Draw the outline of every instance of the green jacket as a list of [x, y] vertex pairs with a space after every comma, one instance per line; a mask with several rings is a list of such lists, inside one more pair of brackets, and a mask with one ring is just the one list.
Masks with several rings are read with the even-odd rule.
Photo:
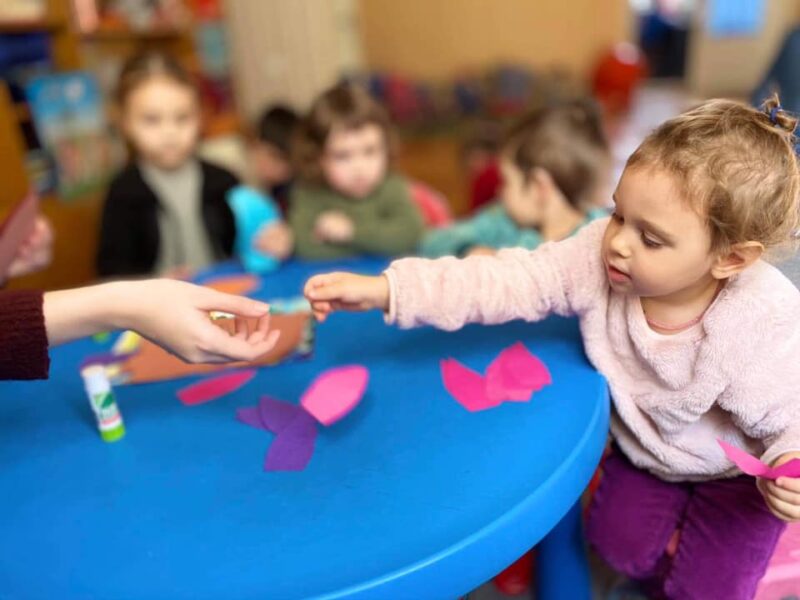
[[[433, 258], [451, 255], [465, 255], [470, 248], [477, 246], [483, 246], [499, 249], [509, 247], [520, 247], [533, 250], [544, 241], [536, 229], [519, 227], [507, 213], [501, 203], [497, 202], [483, 210], [473, 217], [444, 228], [432, 230], [423, 238], [419, 251], [422, 256]], [[590, 209], [582, 226], [595, 219], [607, 216], [607, 211], [600, 209]]]
[[[295, 252], [298, 257], [308, 259], [333, 259], [364, 255], [395, 256], [414, 253], [423, 232], [423, 223], [421, 215], [411, 199], [407, 182], [403, 177], [391, 173], [368, 197], [361, 199], [347, 198], [327, 187], [299, 183], [293, 187], [290, 200], [289, 223], [295, 235]], [[326, 211], [340, 211], [352, 219], [355, 227], [354, 237], [349, 243], [333, 244], [318, 241], [314, 235], [314, 226], [318, 217]]]

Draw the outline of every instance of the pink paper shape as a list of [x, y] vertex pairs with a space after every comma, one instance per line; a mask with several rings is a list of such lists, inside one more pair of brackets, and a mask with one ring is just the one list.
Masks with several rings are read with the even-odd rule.
[[361, 400], [365, 392], [369, 377], [368, 370], [362, 366], [355, 365], [335, 368], [324, 372], [315, 379], [303, 395], [299, 404], [318, 421], [324, 425], [328, 426], [336, 422], [351, 412]]
[[718, 439], [717, 442], [722, 448], [726, 455], [740, 470], [749, 475], [766, 479], [775, 480], [781, 477], [788, 477], [793, 478], [800, 477], [800, 459], [793, 459], [775, 468], [769, 466], [757, 458], [751, 455], [743, 450]]
[[215, 399], [233, 392], [243, 386], [253, 378], [256, 374], [256, 369], [251, 369], [227, 374], [206, 379], [199, 382], [183, 388], [177, 392], [178, 397], [184, 405], [190, 406], [204, 403]]
[[489, 366], [486, 373], [486, 392], [489, 397], [499, 402], [504, 401], [529, 401], [533, 392], [541, 390], [544, 386], [552, 383], [550, 373], [542, 361], [531, 353], [520, 341], [503, 350]]
[[483, 410], [497, 406], [500, 402], [487, 396], [485, 389], [485, 380], [483, 376], [453, 359], [446, 359], [441, 361], [440, 366], [444, 385], [448, 392], [465, 408], [472, 412]]
[[318, 431], [318, 426], [315, 420], [307, 413], [300, 410], [296, 416], [275, 438], [271, 444], [265, 456], [264, 471], [301, 471], [307, 467], [313, 455]]

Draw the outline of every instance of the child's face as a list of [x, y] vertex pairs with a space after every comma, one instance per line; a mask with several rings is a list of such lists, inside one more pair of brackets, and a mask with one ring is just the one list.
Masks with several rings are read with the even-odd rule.
[[542, 218], [542, 209], [540, 195], [532, 178], [526, 179], [520, 169], [507, 159], [502, 159], [500, 165], [502, 180], [501, 200], [504, 207], [511, 218], [521, 227], [538, 227]]
[[195, 91], [188, 87], [165, 77], [153, 77], [135, 88], [126, 99], [123, 114], [123, 129], [139, 156], [146, 161], [163, 169], [173, 169], [182, 165], [194, 152], [199, 132], [200, 118], [198, 101]]
[[369, 195], [385, 177], [388, 164], [387, 142], [382, 128], [372, 123], [355, 129], [333, 129], [328, 137], [321, 161], [322, 172], [329, 186], [344, 195], [353, 198], [363, 198]]
[[277, 147], [272, 144], [260, 141], [253, 144], [252, 151], [253, 168], [260, 184], [268, 188], [274, 187], [288, 182], [292, 177], [292, 171], [290, 162], [285, 154]]
[[678, 301], [714, 282], [711, 271], [715, 261], [711, 250], [711, 236], [701, 216], [689, 206], [673, 183], [672, 177], [654, 169], [635, 168], [624, 171], [614, 195], [616, 208], [603, 239], [602, 254], [610, 285], [615, 291], [653, 298], [673, 298]]

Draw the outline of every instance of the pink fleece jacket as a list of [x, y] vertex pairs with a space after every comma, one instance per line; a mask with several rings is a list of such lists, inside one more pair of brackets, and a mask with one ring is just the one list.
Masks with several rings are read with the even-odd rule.
[[611, 291], [601, 257], [601, 242], [608, 219], [601, 219], [563, 242], [546, 244], [533, 251], [514, 249], [502, 251], [496, 257], [446, 258], [437, 260], [407, 259], [394, 262], [386, 272], [392, 293], [388, 320], [404, 328], [428, 324], [450, 331], [469, 323], [495, 324], [516, 319], [538, 321], [552, 313], [578, 317], [588, 359], [607, 378], [614, 404], [611, 429], [616, 442], [634, 464], [666, 480], [681, 481], [703, 480], [736, 475], [739, 471], [727, 460], [715, 439], [720, 438], [771, 461], [786, 451], [800, 451], [800, 293], [777, 269], [761, 261], [726, 283], [700, 324], [675, 335], [656, 334], [646, 323], [639, 298]]

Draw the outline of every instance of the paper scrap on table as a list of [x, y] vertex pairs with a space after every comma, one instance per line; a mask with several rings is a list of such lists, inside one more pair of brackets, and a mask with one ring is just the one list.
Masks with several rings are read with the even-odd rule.
[[261, 285], [261, 281], [259, 277], [251, 274], [236, 274], [238, 275], [222, 276], [202, 282], [203, 286], [211, 288], [221, 292], [237, 295], [245, 295], [258, 289]]
[[781, 477], [795, 478], [800, 477], [800, 459], [795, 458], [777, 467], [771, 467], [755, 457], [743, 450], [718, 439], [717, 442], [722, 448], [728, 458], [744, 473], [753, 476], [771, 480], [775, 480]]
[[190, 406], [205, 403], [238, 390], [251, 380], [258, 373], [254, 368], [232, 373], [209, 378], [183, 388], [176, 393], [178, 397], [183, 404]]
[[[226, 370], [275, 365], [293, 358], [301, 358], [309, 356], [313, 352], [314, 330], [314, 322], [309, 312], [297, 313], [271, 316], [270, 329], [280, 330], [281, 334], [275, 346], [267, 353], [254, 361], [225, 364], [190, 364], [185, 362], [148, 340], [142, 338], [137, 352], [120, 363], [121, 373], [115, 384], [136, 384], [175, 379], [202, 374], [209, 374]], [[255, 329], [259, 319], [248, 319], [250, 328]]]
[[440, 364], [443, 382], [446, 389], [463, 407], [472, 412], [493, 408], [507, 401], [521, 402], [530, 400], [533, 393], [552, 383], [551, 375], [542, 361], [530, 352], [522, 343], [518, 342], [502, 351], [488, 366], [485, 377], [454, 359], [443, 359]]
[[245, 407], [237, 409], [236, 418], [244, 424], [273, 433], [275, 437], [267, 451], [264, 461], [264, 471], [297, 471], [305, 469], [312, 457], [318, 432], [317, 424], [330, 425], [344, 417], [356, 407], [365, 393], [369, 376], [368, 370], [361, 366], [348, 366], [326, 370], [315, 379], [304, 394], [300, 406], [269, 397], [262, 397], [257, 407]]
[[349, 366], [329, 370], [324, 373], [313, 382], [302, 396], [300, 403], [302, 407], [324, 425], [329, 426], [342, 418], [352, 411], [361, 399], [366, 389], [369, 377], [367, 369], [362, 366]]
[[112, 347], [112, 353], [118, 355], [127, 355], [132, 354], [138, 350], [143, 338], [138, 333], [128, 330], [121, 334]]

